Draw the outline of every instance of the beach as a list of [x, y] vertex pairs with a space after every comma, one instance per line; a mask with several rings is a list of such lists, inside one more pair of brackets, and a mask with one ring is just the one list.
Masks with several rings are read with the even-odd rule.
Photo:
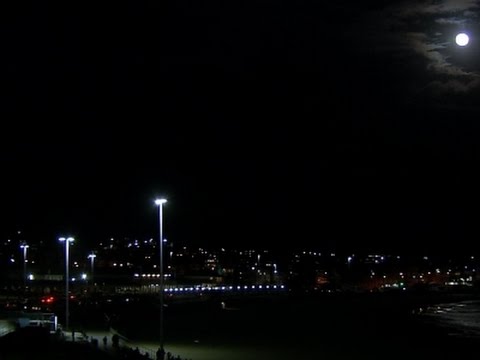
[[[460, 351], [469, 354], [478, 343], [477, 339], [451, 338], [448, 331], [431, 320], [413, 313], [412, 309], [432, 302], [431, 298], [399, 294], [379, 294], [371, 296], [345, 295], [321, 296], [284, 296], [259, 298], [217, 299], [204, 302], [180, 304], [170, 304], [166, 309], [165, 338], [166, 350], [194, 360], [247, 359], [304, 359], [321, 358], [325, 359], [378, 358], [430, 358], [434, 355], [438, 358], [454, 358]], [[126, 313], [122, 320], [128, 338], [135, 344], [146, 349], [156, 349], [158, 345], [158, 319], [154, 310], [144, 306], [140, 311]], [[456, 301], [463, 298], [453, 297]]]

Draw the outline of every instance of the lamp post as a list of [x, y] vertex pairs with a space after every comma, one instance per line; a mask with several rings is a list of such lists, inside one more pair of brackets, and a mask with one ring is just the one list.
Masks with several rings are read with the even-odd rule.
[[27, 256], [27, 250], [29, 247], [30, 246], [25, 243], [19, 246], [21, 247], [19, 248], [23, 249], [23, 277], [24, 291], [26, 292], [27, 285], [26, 284], [27, 277], [26, 273], [27, 269], [26, 270]]
[[65, 295], [66, 299], [65, 326], [65, 330], [69, 330], [69, 247], [70, 243], [73, 243], [74, 239], [73, 237], [67, 237], [69, 238], [61, 237], [58, 240], [61, 242], [65, 242], [65, 265], [66, 263], [65, 270]]
[[90, 259], [91, 263], [91, 271], [90, 278], [91, 276], [92, 285], [94, 285], [94, 261], [96, 256], [93, 251], [92, 252], [88, 257]]
[[159, 255], [160, 277], [160, 336], [160, 349], [164, 350], [163, 349], [164, 345], [164, 326], [163, 309], [164, 285], [163, 262], [163, 205], [168, 201], [165, 199], [156, 199], [154, 203], [158, 206], [159, 212]]

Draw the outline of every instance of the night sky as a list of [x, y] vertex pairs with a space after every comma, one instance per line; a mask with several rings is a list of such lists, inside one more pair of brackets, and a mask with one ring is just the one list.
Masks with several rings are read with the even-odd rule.
[[[58, 235], [73, 235], [89, 247], [110, 236], [157, 236], [157, 210], [152, 200], [157, 196], [166, 196], [164, 232], [167, 239], [186, 245], [273, 248], [301, 247], [359, 251], [426, 252], [474, 252], [479, 244], [480, 122], [480, 1], [463, 0], [411, 1], [200, 1], [126, 1], [110, 6], [82, 2], [0, 5], [1, 86], [0, 181], [1, 234], [7, 234], [21, 228], [33, 240], [55, 241]], [[454, 36], [461, 31], [471, 35], [469, 46], [457, 47]]]

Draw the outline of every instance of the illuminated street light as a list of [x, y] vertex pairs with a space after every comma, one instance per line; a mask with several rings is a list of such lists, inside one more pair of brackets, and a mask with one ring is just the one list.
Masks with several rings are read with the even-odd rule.
[[66, 300], [65, 298], [66, 303], [65, 322], [65, 330], [67, 331], [69, 327], [69, 245], [74, 242], [74, 238], [72, 237], [64, 238], [66, 237], [60, 237], [58, 240], [61, 242], [65, 242], [65, 294]]
[[160, 349], [164, 350], [163, 349], [164, 345], [164, 329], [163, 306], [164, 279], [163, 270], [163, 205], [168, 201], [165, 199], [156, 199], [154, 203], [158, 206], [159, 212], [158, 211], [159, 217], [159, 251], [160, 281], [160, 290], [159, 288], [160, 294]]
[[27, 282], [26, 284], [27, 278], [27, 273], [26, 275], [27, 269], [26, 265], [27, 261], [27, 250], [29, 247], [30, 246], [25, 243], [19, 246], [21, 247], [19, 248], [23, 249], [23, 276], [24, 290], [26, 293], [27, 286]]
[[93, 252], [87, 257], [90, 259], [91, 263], [91, 272], [90, 277], [93, 285], [94, 283], [94, 261], [96, 257], [96, 256]]

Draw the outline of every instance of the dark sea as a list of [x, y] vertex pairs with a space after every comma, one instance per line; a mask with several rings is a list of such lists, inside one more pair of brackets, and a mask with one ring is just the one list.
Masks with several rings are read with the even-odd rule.
[[[213, 299], [201, 302], [170, 304], [165, 310], [165, 341], [167, 350], [193, 360], [260, 359], [401, 359], [451, 359], [478, 354], [480, 347], [480, 301], [476, 300], [432, 303], [434, 299], [401, 294], [310, 296], [287, 295], [249, 298]], [[143, 306], [132, 308], [123, 317], [123, 332], [134, 343], [147, 349], [155, 349], [158, 345], [158, 310]], [[424, 311], [420, 314], [416, 311], [420, 306]]]
[[440, 328], [444, 329], [447, 334], [452, 337], [478, 339], [480, 342], [480, 300], [470, 300], [468, 301], [464, 301], [449, 303], [440, 303], [426, 308], [424, 313], [425, 321], [435, 325]]

